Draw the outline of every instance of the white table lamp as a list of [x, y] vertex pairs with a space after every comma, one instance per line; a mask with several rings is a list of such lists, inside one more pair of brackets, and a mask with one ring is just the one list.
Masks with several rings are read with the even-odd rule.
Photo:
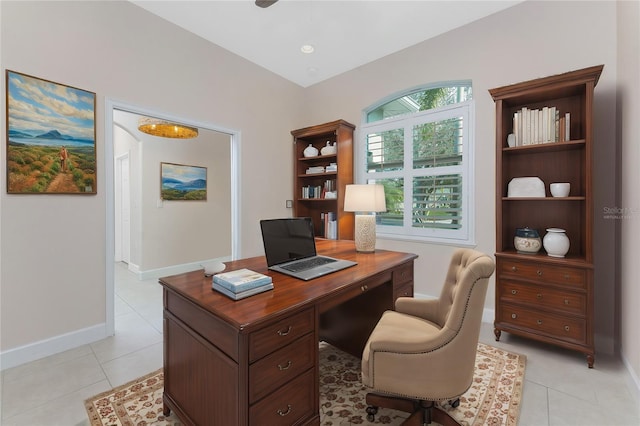
[[355, 239], [356, 251], [361, 252], [374, 252], [376, 240], [376, 219], [375, 212], [382, 212], [386, 211], [386, 207], [384, 187], [378, 184], [351, 184], [346, 186], [344, 211], [355, 212]]

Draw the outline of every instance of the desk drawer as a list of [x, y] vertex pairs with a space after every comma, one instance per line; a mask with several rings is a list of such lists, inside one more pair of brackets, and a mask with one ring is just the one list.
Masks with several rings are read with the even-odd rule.
[[532, 331], [538, 334], [542, 334], [565, 341], [571, 341], [582, 344], [586, 343], [586, 322], [584, 319], [538, 312], [538, 311], [509, 304], [504, 304], [500, 310], [499, 321]]
[[315, 326], [315, 315], [313, 309], [308, 309], [297, 314], [285, 318], [271, 325], [250, 334], [249, 339], [249, 357], [251, 363], [276, 350], [285, 346], [302, 336], [314, 330]]
[[252, 426], [277, 426], [292, 425], [300, 422], [306, 418], [312, 416], [314, 404], [314, 387], [318, 384], [314, 382], [313, 368], [287, 384], [259, 402], [251, 406], [249, 410], [249, 424]]
[[584, 316], [586, 313], [586, 295], [583, 293], [555, 290], [547, 287], [515, 282], [508, 280], [503, 280], [499, 286], [499, 296], [501, 301], [530, 305], [531, 307], [552, 310]]
[[501, 276], [504, 275], [517, 276], [517, 278], [563, 285], [578, 288], [586, 289], [586, 270], [584, 269], [544, 264], [537, 262], [531, 262], [507, 260], [500, 260], [498, 263], [498, 271]]
[[393, 270], [393, 282], [395, 287], [401, 286], [406, 283], [413, 283], [414, 275], [414, 266], [413, 262], [410, 262]]
[[317, 351], [317, 343], [314, 338], [314, 334], [310, 333], [304, 337], [287, 346], [286, 346], [256, 362], [250, 366], [249, 376], [250, 388], [250, 402], [252, 403], [264, 397], [283, 384], [291, 380], [299, 374], [313, 366], [315, 352]]
[[402, 297], [413, 297], [413, 282], [411, 281], [400, 286], [394, 285], [394, 302], [397, 298]]

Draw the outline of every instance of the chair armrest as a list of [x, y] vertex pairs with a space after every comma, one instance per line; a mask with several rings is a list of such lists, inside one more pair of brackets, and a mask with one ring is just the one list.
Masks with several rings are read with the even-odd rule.
[[417, 317], [436, 323], [438, 323], [437, 316], [438, 313], [439, 299], [417, 299], [410, 297], [401, 297], [396, 300], [395, 309], [398, 312]]

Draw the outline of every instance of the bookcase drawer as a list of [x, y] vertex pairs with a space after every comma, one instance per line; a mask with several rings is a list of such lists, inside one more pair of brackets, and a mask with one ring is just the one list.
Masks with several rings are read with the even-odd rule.
[[534, 309], [529, 309], [509, 304], [504, 304], [499, 311], [499, 321], [524, 329], [530, 330], [538, 334], [542, 334], [565, 341], [571, 341], [582, 344], [586, 343], [586, 321], [581, 318], [565, 317], [548, 313], [539, 312]]
[[516, 282], [508, 280], [503, 280], [498, 287], [499, 297], [501, 301], [529, 305], [536, 309], [555, 310], [564, 313], [570, 313], [578, 315], [585, 315], [586, 311], [586, 295], [583, 293], [562, 291], [540, 286]]
[[584, 269], [561, 266], [542, 264], [538, 262], [531, 262], [508, 260], [500, 260], [498, 263], [498, 274], [505, 275], [516, 276], [521, 279], [530, 280], [563, 285], [578, 288], [586, 289], [586, 270]]
[[282, 319], [260, 330], [254, 332], [249, 335], [249, 361], [253, 362], [272, 352], [289, 344], [300, 337], [314, 330], [315, 322], [314, 309], [308, 309], [297, 314]]
[[249, 424], [252, 426], [280, 426], [298, 424], [304, 419], [312, 415], [314, 404], [314, 387], [318, 384], [314, 382], [313, 368], [298, 377], [267, 397], [250, 407], [249, 412]]
[[317, 344], [312, 333], [310, 333], [291, 344], [284, 347], [252, 364], [249, 371], [250, 393], [250, 404], [267, 395], [271, 392], [309, 368], [313, 365], [315, 352], [317, 351]]

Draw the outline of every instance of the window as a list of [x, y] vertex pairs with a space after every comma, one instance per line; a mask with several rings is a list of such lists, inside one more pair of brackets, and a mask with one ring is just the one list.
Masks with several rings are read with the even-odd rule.
[[406, 92], [390, 100], [386, 100], [365, 111], [365, 122], [361, 127], [361, 141], [358, 145], [359, 176], [363, 182], [383, 184], [388, 211], [377, 214], [377, 234], [382, 237], [415, 239], [436, 242], [473, 243], [472, 210], [472, 152], [473, 108], [471, 84], [466, 82], [436, 87], [432, 86]]

